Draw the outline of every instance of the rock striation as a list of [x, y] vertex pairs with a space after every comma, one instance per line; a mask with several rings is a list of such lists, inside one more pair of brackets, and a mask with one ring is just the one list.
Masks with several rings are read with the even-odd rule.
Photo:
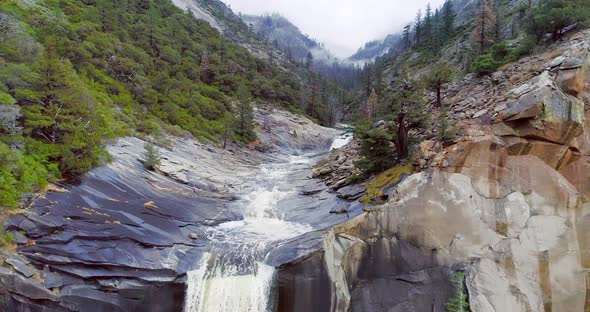
[[[243, 219], [242, 208], [235, 203], [236, 199], [253, 190], [252, 180], [260, 169], [259, 164], [289, 160], [287, 156], [326, 151], [339, 131], [321, 127], [304, 118], [288, 112], [260, 106], [256, 112], [260, 145], [268, 146], [271, 153], [261, 153], [254, 148], [239, 148], [235, 146], [225, 150], [184, 138], [168, 138], [168, 144], [160, 148], [161, 164], [157, 172], [145, 171], [142, 162], [145, 142], [137, 137], [122, 138], [107, 147], [113, 161], [96, 169], [74, 181], [64, 181], [40, 198], [24, 213], [6, 220], [6, 228], [17, 237], [18, 255], [0, 257], [6, 263], [0, 267], [0, 311], [122, 311], [181, 311], [184, 303], [186, 272], [192, 270], [209, 244], [204, 233], [206, 229], [223, 222]], [[330, 211], [341, 205], [335, 195], [331, 195], [320, 181], [298, 175], [292, 183], [315, 190], [312, 195], [322, 199], [318, 205], [308, 205], [314, 198], [307, 196], [295, 199], [290, 205], [307, 207], [305, 214], [296, 208], [289, 212], [304, 222], [320, 224], [325, 227], [345, 221], [347, 216], [331, 215]], [[306, 248], [302, 242], [283, 253], [286, 263], [290, 250], [295, 253]], [[321, 243], [321, 236], [313, 240]]]

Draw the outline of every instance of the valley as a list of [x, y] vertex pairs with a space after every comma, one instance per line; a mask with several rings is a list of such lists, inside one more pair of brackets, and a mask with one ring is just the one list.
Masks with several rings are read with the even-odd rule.
[[[590, 128], [590, 6], [585, 0], [446, 0], [434, 5], [421, 2], [416, 16], [391, 11], [391, 17], [408, 23], [403, 28], [377, 34], [348, 58], [339, 58], [327, 47], [347, 40], [345, 34], [328, 45], [314, 39], [288, 17], [306, 13], [292, 11], [259, 13], [255, 2], [239, 7], [255, 9], [244, 13], [219, 0], [7, 0], [0, 3], [0, 310], [12, 312], [182, 311], [186, 312], [339, 311], [587, 311], [590, 307], [588, 267]], [[363, 14], [368, 8], [358, 5], [344, 8]]]

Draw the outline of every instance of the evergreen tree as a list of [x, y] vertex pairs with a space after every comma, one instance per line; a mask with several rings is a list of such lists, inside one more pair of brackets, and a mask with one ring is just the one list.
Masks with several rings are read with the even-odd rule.
[[206, 82], [204, 83], [210, 84], [212, 83], [212, 79], [213, 77], [210, 66], [209, 57], [208, 51], [205, 50], [201, 58], [200, 69], [200, 77], [201, 81]]
[[472, 39], [476, 50], [481, 55], [485, 54], [488, 48], [489, 48], [495, 43], [497, 34], [496, 27], [496, 17], [489, 3], [489, 0], [480, 0], [475, 21], [475, 28], [472, 33]]
[[446, 41], [453, 37], [455, 32], [454, 27], [455, 20], [456, 14], [453, 8], [452, 0], [446, 0], [442, 7], [442, 27], [441, 25], [442, 30], [443, 40]]
[[437, 107], [442, 108], [442, 101], [441, 90], [444, 84], [448, 83], [452, 77], [452, 68], [448, 64], [444, 63], [440, 63], [434, 66], [434, 67], [426, 77], [425, 80], [427, 86], [432, 90], [436, 92], [437, 98]]
[[385, 128], [377, 128], [371, 129], [367, 123], [362, 123], [357, 127], [356, 134], [360, 141], [360, 148], [359, 152], [362, 158], [356, 165], [361, 169], [364, 175], [369, 175], [381, 172], [395, 164], [394, 151], [391, 147], [392, 136]]
[[529, 15], [526, 27], [528, 33], [536, 37], [538, 43], [546, 33], [551, 33], [553, 41], [558, 40], [562, 37], [562, 32], [564, 28], [575, 23], [586, 21], [590, 19], [590, 5], [587, 0], [541, 0], [539, 6], [533, 9]]
[[406, 25], [403, 29], [402, 36], [403, 49], [407, 49], [411, 48], [411, 25]]
[[157, 170], [161, 162], [161, 156], [158, 148], [155, 144], [150, 141], [144, 144], [144, 151], [143, 155], [144, 159], [144, 167], [148, 170], [153, 171]]
[[415, 41], [416, 45], [420, 44], [422, 40], [422, 36], [423, 30], [422, 26], [423, 24], [421, 11], [419, 10], [416, 16], [415, 21], [414, 27], [415, 33]]
[[37, 92], [31, 93], [19, 103], [24, 106], [23, 108], [25, 133], [46, 143], [54, 146], [54, 159], [59, 162], [62, 173], [71, 174], [77, 174], [87, 171], [98, 163], [101, 152], [101, 141], [102, 131], [97, 126], [97, 117], [94, 111], [97, 101], [88, 89], [77, 78], [69, 61], [58, 56], [56, 46], [58, 41], [50, 36], [46, 41], [46, 51], [35, 67], [39, 75], [39, 79], [36, 84]]
[[455, 292], [453, 296], [449, 299], [446, 305], [447, 312], [469, 312], [471, 311], [469, 307], [468, 297], [466, 293], [466, 288], [464, 282], [465, 277], [464, 272], [457, 272], [451, 280], [451, 282], [455, 288]]
[[314, 62], [313, 56], [311, 52], [308, 52], [306, 56], [305, 63], [305, 67], [310, 70], [313, 65], [313, 60]]
[[432, 47], [433, 31], [434, 27], [433, 20], [432, 11], [430, 3], [427, 6], [425, 13], [424, 19], [422, 23], [423, 38], [425, 46], [428, 48]]
[[424, 128], [427, 124], [426, 103], [424, 100], [424, 91], [418, 82], [411, 80], [405, 76], [398, 78], [392, 90], [390, 106], [389, 109], [390, 117], [393, 126], [391, 130], [393, 134], [393, 138], [397, 152], [398, 160], [408, 159], [410, 142], [409, 132], [414, 129]]
[[235, 132], [243, 142], [252, 141], [256, 139], [256, 135], [254, 131], [253, 114], [252, 100], [250, 92], [246, 86], [243, 83], [239, 88], [237, 94], [238, 101], [237, 104], [237, 112]]
[[376, 121], [378, 110], [379, 112], [379, 98], [375, 89], [373, 89], [371, 94], [368, 99], [367, 104], [367, 120], [368, 120], [370, 124], [372, 124]]

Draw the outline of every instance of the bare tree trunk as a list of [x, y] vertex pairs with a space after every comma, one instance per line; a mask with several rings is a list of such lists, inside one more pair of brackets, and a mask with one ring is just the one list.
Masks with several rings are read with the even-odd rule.
[[396, 142], [396, 148], [398, 155], [398, 160], [406, 159], [408, 156], [408, 149], [409, 151], [408, 144], [408, 130], [405, 121], [406, 117], [405, 114], [399, 114], [397, 120], [397, 135], [395, 140]]

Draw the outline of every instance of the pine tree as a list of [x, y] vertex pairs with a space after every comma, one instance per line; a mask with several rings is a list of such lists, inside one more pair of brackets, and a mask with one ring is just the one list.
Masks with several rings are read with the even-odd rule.
[[147, 170], [152, 171], [153, 171], [157, 170], [160, 165], [161, 161], [161, 156], [158, 148], [155, 144], [150, 141], [145, 143], [144, 144], [144, 151], [143, 155], [144, 159], [144, 166]]
[[50, 36], [46, 40], [46, 51], [35, 67], [39, 75], [36, 88], [38, 91], [20, 103], [23, 107], [25, 133], [48, 144], [53, 145], [57, 153], [53, 156], [59, 163], [62, 173], [75, 174], [86, 172], [98, 163], [99, 158], [102, 153], [101, 146], [102, 132], [97, 123], [99, 120], [94, 111], [98, 101], [82, 82], [77, 78], [70, 62], [66, 59], [59, 58], [57, 51], [58, 40]]
[[411, 24], [410, 26], [409, 24], [405, 26], [402, 33], [402, 37], [403, 47], [404, 49], [408, 49], [411, 48]]
[[394, 165], [394, 150], [390, 147], [392, 138], [391, 134], [386, 129], [380, 128], [371, 129], [370, 125], [363, 123], [357, 127], [356, 135], [360, 140], [360, 148], [359, 152], [362, 158], [356, 165], [361, 169], [364, 175], [368, 175], [381, 172], [386, 169]]
[[421, 43], [422, 39], [422, 33], [423, 31], [422, 26], [423, 24], [421, 11], [419, 10], [416, 16], [415, 21], [415, 27], [414, 25], [415, 32], [415, 44], [418, 45]]
[[464, 284], [465, 275], [464, 272], [457, 272], [451, 280], [451, 282], [455, 288], [455, 292], [453, 296], [449, 299], [446, 305], [447, 312], [470, 312], [467, 294], [466, 293], [466, 288]]
[[391, 119], [393, 123], [392, 133], [397, 153], [398, 160], [408, 159], [410, 140], [409, 132], [414, 129], [424, 128], [427, 124], [428, 116], [426, 113], [426, 103], [424, 100], [424, 90], [417, 81], [412, 81], [405, 75], [398, 78], [393, 88], [394, 92], [390, 97], [391, 101], [389, 109]]
[[247, 87], [243, 84], [239, 86], [237, 93], [238, 102], [237, 103], [237, 114], [235, 132], [243, 142], [252, 141], [256, 139], [256, 135], [254, 132], [253, 115], [253, 111], [251, 94]]
[[379, 108], [379, 98], [375, 89], [373, 89], [370, 96], [369, 97], [367, 103], [367, 120], [368, 120], [370, 124], [372, 124], [376, 121], [377, 115]]
[[305, 63], [305, 67], [310, 70], [313, 65], [313, 61], [314, 61], [312, 53], [309, 51], [306, 56]]
[[572, 24], [585, 21], [590, 20], [590, 6], [586, 0], [542, 0], [538, 7], [534, 8], [528, 16], [528, 20], [526, 24], [527, 32], [536, 37], [538, 43], [546, 33], [551, 33], [554, 41], [559, 40], [562, 36], [563, 29]]
[[446, 41], [453, 37], [455, 33], [454, 26], [456, 15], [454, 11], [452, 1], [450, 0], [446, 0], [442, 8], [442, 28], [443, 40]]
[[427, 9], [426, 7], [425, 15], [422, 28], [423, 28], [423, 37], [424, 43], [428, 49], [432, 47], [433, 31], [433, 19], [431, 5], [427, 3]]
[[475, 47], [479, 54], [482, 55], [486, 53], [487, 49], [491, 47], [495, 43], [497, 34], [496, 29], [496, 17], [489, 3], [489, 0], [480, 0], [479, 6], [477, 11], [477, 15], [475, 21], [475, 28], [472, 34], [472, 39]]
[[201, 58], [200, 69], [200, 78], [204, 83], [211, 84], [212, 82], [212, 73], [210, 67], [209, 59], [209, 55], [207, 50], [205, 50]]
[[444, 84], [448, 83], [452, 77], [452, 68], [448, 64], [444, 63], [440, 63], [434, 66], [434, 67], [426, 77], [425, 80], [427, 86], [432, 90], [436, 92], [437, 96], [437, 107], [442, 109], [442, 99], [441, 90]]

